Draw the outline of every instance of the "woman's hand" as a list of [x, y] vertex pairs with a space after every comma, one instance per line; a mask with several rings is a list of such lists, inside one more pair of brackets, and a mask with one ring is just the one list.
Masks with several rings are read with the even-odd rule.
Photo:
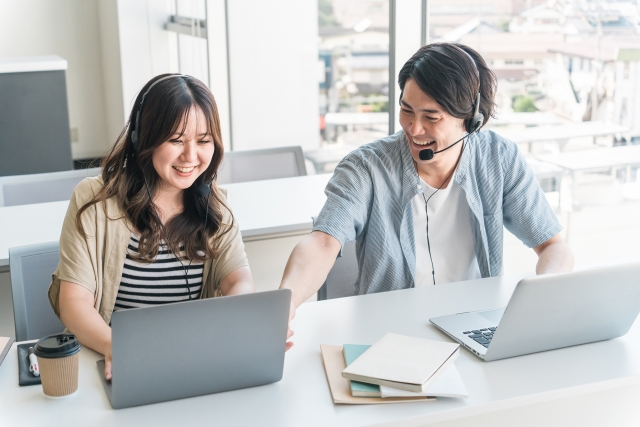
[[112, 375], [111, 370], [112, 359], [111, 354], [111, 328], [107, 325], [94, 306], [94, 295], [86, 288], [77, 284], [65, 281], [61, 281], [60, 287], [59, 300], [60, 318], [65, 327], [75, 335], [81, 344], [98, 352], [105, 355], [105, 375], [106, 379], [110, 380]]
[[105, 377], [108, 381], [112, 379], [112, 371], [111, 373], [112, 365], [112, 355], [111, 348], [109, 348], [105, 355], [105, 368], [104, 373]]

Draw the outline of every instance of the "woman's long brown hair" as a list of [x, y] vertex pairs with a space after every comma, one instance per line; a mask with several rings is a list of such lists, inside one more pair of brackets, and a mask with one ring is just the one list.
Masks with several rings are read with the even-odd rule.
[[[201, 81], [189, 76], [178, 76], [158, 82], [146, 96], [138, 125], [139, 142], [137, 154], [132, 144], [131, 133], [136, 124], [135, 119], [143, 95], [155, 81], [170, 74], [158, 75], [148, 82], [138, 94], [128, 122], [108, 154], [101, 163], [104, 185], [94, 198], [79, 209], [76, 218], [76, 226], [81, 233], [86, 236], [81, 220], [82, 212], [101, 201], [106, 212], [105, 200], [115, 197], [126, 217], [141, 233], [139, 243], [137, 260], [152, 262], [158, 254], [160, 241], [166, 238], [174, 253], [178, 243], [183, 243], [187, 259], [197, 261], [216, 258], [220, 253], [209, 243], [214, 235], [222, 235], [231, 229], [233, 216], [230, 224], [222, 224], [222, 209], [227, 209], [214, 180], [209, 198], [197, 196], [196, 188], [210, 181], [218, 169], [223, 157], [223, 148], [218, 111], [213, 95]], [[204, 114], [215, 148], [211, 162], [206, 170], [195, 181], [191, 187], [183, 191], [183, 211], [169, 220], [165, 226], [166, 237], [162, 229], [162, 223], [148, 194], [155, 195], [160, 185], [160, 178], [152, 164], [152, 155], [155, 149], [168, 140], [176, 133], [183, 134], [189, 112], [193, 108], [200, 108]], [[207, 209], [209, 213], [205, 230], [204, 225]]]

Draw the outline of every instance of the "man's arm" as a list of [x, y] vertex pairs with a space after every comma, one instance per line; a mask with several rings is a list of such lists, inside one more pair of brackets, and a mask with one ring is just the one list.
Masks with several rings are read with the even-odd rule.
[[[295, 246], [289, 258], [283, 276], [280, 289], [290, 289], [292, 293], [289, 318], [290, 322], [294, 317], [296, 312], [296, 308], [316, 292], [321, 287], [334, 263], [341, 248], [339, 241], [332, 236], [320, 231], [314, 231]], [[286, 351], [294, 345], [290, 340], [286, 345]], [[291, 338], [293, 331], [289, 328], [287, 339]]]
[[574, 266], [574, 257], [570, 247], [566, 244], [561, 236], [558, 234], [553, 237], [542, 244], [533, 248], [538, 256], [538, 262], [536, 266], [536, 274], [557, 273], [572, 271]]
[[292, 306], [297, 307], [314, 294], [321, 287], [333, 265], [341, 248], [339, 241], [332, 236], [320, 231], [314, 231], [295, 246], [289, 258], [285, 268], [280, 288], [287, 288], [292, 290]]

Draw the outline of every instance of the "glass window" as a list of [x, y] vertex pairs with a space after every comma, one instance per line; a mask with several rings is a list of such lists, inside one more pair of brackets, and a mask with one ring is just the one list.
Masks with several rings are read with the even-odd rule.
[[389, 131], [388, 103], [389, 79], [389, 0], [318, 0], [319, 92], [319, 122], [320, 146], [318, 150], [307, 152], [306, 157], [313, 162], [317, 172], [331, 171], [344, 155], [363, 144], [388, 135]]
[[[578, 267], [632, 259], [640, 257], [640, 185], [638, 172], [640, 152], [640, 10], [622, 2], [508, 0], [429, 0], [429, 17], [430, 41], [445, 40], [460, 42], [479, 51], [498, 77], [497, 117], [486, 126], [516, 142], [532, 166], [545, 193], [564, 227], [563, 235], [573, 249]], [[537, 256], [509, 233], [505, 233], [505, 273], [531, 270]]]

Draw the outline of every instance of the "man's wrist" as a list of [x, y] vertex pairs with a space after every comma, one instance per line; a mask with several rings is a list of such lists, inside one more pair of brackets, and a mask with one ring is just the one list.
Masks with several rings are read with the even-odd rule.
[[296, 308], [300, 306], [300, 304], [304, 301], [300, 301], [300, 292], [297, 290], [292, 286], [285, 282], [281, 282], [280, 289], [288, 289], [292, 292], [291, 301], [291, 302]]

